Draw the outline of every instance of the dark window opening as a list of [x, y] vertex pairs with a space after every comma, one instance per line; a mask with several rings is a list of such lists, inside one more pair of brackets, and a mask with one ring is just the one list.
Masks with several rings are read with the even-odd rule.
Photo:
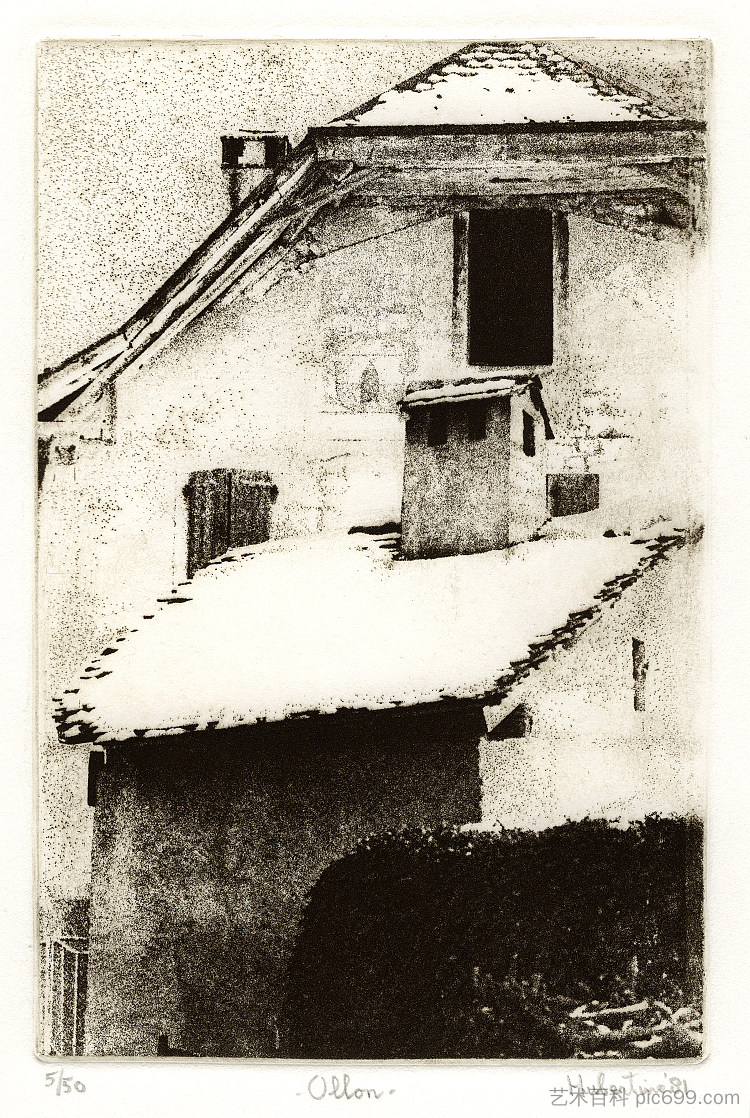
[[523, 451], [525, 455], [531, 457], [535, 456], [536, 451], [535, 436], [535, 427], [534, 418], [524, 410], [522, 414], [523, 416]]
[[270, 538], [271, 507], [279, 493], [268, 474], [262, 471], [215, 469], [193, 473], [184, 491], [188, 504], [188, 542], [187, 575], [190, 579], [195, 571], [204, 567], [213, 559], [230, 549], [265, 542]]
[[478, 441], [486, 438], [487, 428], [487, 413], [488, 409], [486, 401], [475, 401], [466, 405], [467, 428], [468, 438], [473, 441]]
[[508, 366], [550, 365], [553, 359], [553, 246], [552, 213], [543, 210], [522, 209], [501, 211], [475, 211], [470, 214], [468, 234], [468, 361], [470, 365]]
[[599, 474], [547, 474], [547, 502], [550, 516], [556, 517], [579, 514], [597, 509], [599, 505]]
[[632, 638], [632, 653], [634, 688], [634, 709], [638, 712], [646, 712], [646, 681], [649, 664], [646, 658], [645, 642], [637, 638]]
[[430, 409], [428, 417], [428, 445], [433, 447], [443, 445], [447, 442], [447, 434], [448, 420], [447, 407], [443, 406], [437, 406]]
[[359, 388], [360, 404], [364, 406], [377, 402], [380, 395], [380, 383], [378, 371], [372, 363], [369, 363], [360, 376]]
[[245, 149], [245, 139], [241, 137], [231, 136], [221, 136], [221, 145], [222, 151], [221, 164], [223, 168], [238, 168]]
[[277, 169], [286, 159], [290, 149], [290, 142], [287, 136], [282, 136], [270, 136], [265, 139], [265, 164], [266, 168]]

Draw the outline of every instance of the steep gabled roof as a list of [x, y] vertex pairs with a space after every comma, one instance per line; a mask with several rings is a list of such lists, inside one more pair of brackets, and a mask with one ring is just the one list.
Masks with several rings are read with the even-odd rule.
[[686, 532], [661, 524], [638, 538], [544, 539], [482, 554], [406, 562], [393, 559], [396, 536], [311, 537], [273, 542], [228, 553], [162, 598], [126, 636], [117, 638], [60, 698], [57, 714], [60, 737], [66, 743], [124, 741], [360, 710], [385, 710], [439, 703], [500, 704], [517, 685], [559, 648], [567, 646], [644, 574], [688, 539]]
[[591, 123], [668, 120], [674, 115], [656, 105], [648, 96], [602, 77], [595, 70], [566, 57], [550, 43], [473, 43], [334, 121], [333, 125], [362, 126], [394, 126], [549, 123]]
[[291, 256], [310, 222], [325, 206], [337, 204], [370, 174], [366, 171], [357, 171], [351, 166], [321, 166], [311, 145], [303, 141], [278, 171], [269, 175], [186, 261], [120, 329], [53, 368], [45, 370], [39, 379], [39, 419], [54, 419], [69, 404], [81, 400], [90, 386], [103, 386], [158, 343], [163, 345], [231, 290], [272, 286], [276, 270]]
[[[350, 137], [380, 130], [410, 134], [422, 130], [534, 130], [669, 129], [678, 137], [675, 149], [664, 138], [656, 144], [659, 151], [685, 155], [681, 129], [700, 130], [703, 124], [677, 121], [645, 96], [609, 82], [545, 44], [486, 43], [470, 45], [329, 125], [312, 129], [279, 170], [271, 173], [121, 328], [42, 374], [39, 379], [39, 420], [55, 420], [70, 408], [83, 409], [99, 397], [105, 386], [133, 363], [145, 359], [227, 294], [249, 289], [260, 295], [277, 281], [284, 268], [305, 257], [304, 231], [327, 206], [334, 206], [372, 180], [376, 189], [384, 169], [354, 153], [336, 152], [336, 134], [344, 132]], [[621, 188], [627, 187], [622, 166], [617, 166]], [[406, 175], [415, 170], [407, 157]], [[665, 186], [652, 175], [651, 186]], [[558, 151], [558, 137], [553, 137], [553, 150]]]

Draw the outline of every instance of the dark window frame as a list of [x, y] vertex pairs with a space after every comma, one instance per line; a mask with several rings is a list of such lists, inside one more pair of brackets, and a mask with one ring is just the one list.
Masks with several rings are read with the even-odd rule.
[[523, 452], [528, 457], [535, 457], [536, 453], [536, 424], [533, 415], [525, 409], [522, 409], [522, 421], [523, 427], [522, 438]]

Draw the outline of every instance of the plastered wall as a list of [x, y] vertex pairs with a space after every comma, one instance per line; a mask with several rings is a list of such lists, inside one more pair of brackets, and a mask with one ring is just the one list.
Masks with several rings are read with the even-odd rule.
[[156, 739], [112, 749], [99, 782], [94, 843], [91, 946], [86, 1027], [86, 1054], [155, 1055], [160, 1034], [172, 1047], [198, 1055], [271, 1056], [283, 1054], [284, 976], [305, 896], [326, 866], [353, 848], [361, 837], [386, 828], [479, 820], [480, 799], [478, 740], [483, 722], [481, 707], [455, 717], [441, 709], [438, 718], [385, 715], [283, 724], [263, 732], [241, 731], [170, 739]]
[[[636, 582], [612, 608], [605, 607], [599, 620], [583, 633], [570, 648], [559, 652], [530, 678], [512, 700], [525, 703], [533, 721], [527, 737], [485, 742], [482, 747], [483, 819], [488, 826], [499, 823], [506, 827], [540, 828], [587, 816], [629, 821], [649, 814], [702, 814], [705, 807], [705, 748], [708, 737], [704, 693], [708, 668], [702, 544], [685, 546]], [[635, 711], [632, 639], [643, 640], [648, 664], [645, 682], [645, 711]]]
[[[41, 826], [42, 883], [51, 896], [82, 893], [87, 887], [91, 811], [85, 807], [85, 755], [57, 745], [49, 700], [110, 639], [185, 576], [186, 510], [182, 489], [191, 471], [221, 466], [268, 470], [279, 487], [272, 532], [278, 535], [334, 530], [400, 518], [404, 425], [395, 404], [408, 380], [451, 373], [452, 218], [423, 221], [424, 214], [353, 206], [322, 222], [315, 235], [325, 254], [311, 272], [288, 276], [259, 303], [246, 296], [208, 312], [140, 370], [126, 373], [117, 382], [114, 442], [77, 441], [71, 461], [51, 456], [40, 498], [39, 567], [40, 728], [43, 744]], [[670, 513], [690, 514], [697, 464], [690, 452], [697, 439], [696, 367], [687, 312], [692, 262], [688, 246], [653, 241], [581, 218], [570, 218], [569, 291], [557, 369], [543, 388], [557, 438], [546, 445], [549, 470], [584, 469], [601, 474], [601, 510], [555, 522], [549, 530], [594, 533]], [[378, 373], [378, 400], [362, 401], [360, 378], [369, 365]]]

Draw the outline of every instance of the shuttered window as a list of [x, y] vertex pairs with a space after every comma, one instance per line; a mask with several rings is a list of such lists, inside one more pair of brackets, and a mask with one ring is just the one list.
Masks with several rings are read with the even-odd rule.
[[268, 473], [259, 471], [220, 469], [192, 473], [184, 492], [188, 505], [187, 575], [191, 578], [195, 571], [204, 567], [213, 559], [230, 549], [264, 542], [270, 538], [271, 507], [278, 492]]

